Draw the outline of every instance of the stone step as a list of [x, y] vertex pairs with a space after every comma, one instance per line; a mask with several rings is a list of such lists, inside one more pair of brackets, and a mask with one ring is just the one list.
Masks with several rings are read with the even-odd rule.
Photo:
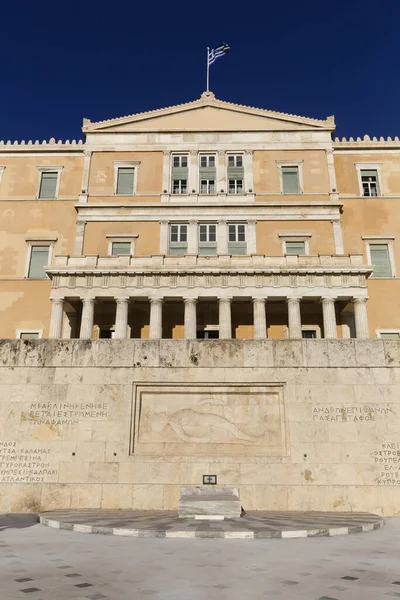
[[194, 518], [203, 515], [221, 516], [225, 518], [240, 518], [241, 514], [241, 505], [239, 496], [232, 492], [232, 490], [227, 488], [214, 489], [197, 487], [193, 489], [187, 488], [182, 488], [180, 499], [178, 505], [179, 518]]

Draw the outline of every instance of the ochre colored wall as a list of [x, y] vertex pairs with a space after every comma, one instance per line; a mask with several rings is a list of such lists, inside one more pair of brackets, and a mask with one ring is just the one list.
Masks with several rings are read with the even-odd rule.
[[261, 254], [282, 256], [283, 252], [282, 245], [282, 241], [277, 234], [286, 233], [297, 233], [300, 237], [302, 233], [311, 233], [313, 237], [307, 238], [309, 241], [309, 253], [314, 254], [335, 253], [335, 249], [332, 225], [329, 221], [309, 221], [305, 222], [297, 221], [258, 221], [256, 227], [257, 249], [257, 253]]
[[[312, 194], [326, 194], [330, 192], [326, 154], [324, 150], [300, 150], [296, 151], [286, 150], [281, 151], [255, 151], [253, 155], [253, 166], [254, 188], [255, 193], [262, 196], [263, 192], [280, 195], [285, 200], [299, 200], [299, 195], [292, 196], [285, 194], [281, 194], [280, 171], [279, 166], [276, 161], [303, 161], [302, 165], [303, 175], [303, 195]], [[266, 200], [261, 197], [257, 197], [258, 200]], [[318, 200], [318, 196], [314, 199]]]
[[339, 194], [351, 194], [356, 196], [360, 195], [356, 163], [372, 163], [382, 165], [380, 170], [382, 178], [380, 182], [381, 193], [385, 196], [393, 194], [400, 195], [400, 154], [395, 154], [382, 152], [380, 153], [370, 153], [366, 152], [354, 154], [347, 152], [340, 152], [335, 154], [335, 169]]
[[16, 329], [42, 329], [44, 338], [48, 337], [51, 310], [50, 291], [50, 280], [19, 280], [12, 279], [1, 281], [0, 306], [0, 338], [16, 338]]
[[76, 224], [76, 213], [73, 202], [61, 201], [49, 201], [42, 200], [29, 202], [13, 201], [0, 203], [0, 277], [24, 278], [27, 250], [26, 238], [37, 238], [41, 239], [56, 238], [53, 254], [73, 254]]
[[84, 241], [84, 247], [83, 254], [98, 254], [101, 256], [107, 256], [108, 252], [108, 239], [106, 235], [138, 234], [140, 236], [136, 239], [135, 248], [135, 255], [151, 255], [160, 253], [160, 245], [159, 222], [91, 222], [86, 225]]
[[83, 161], [83, 156], [57, 156], [56, 154], [48, 156], [26, 156], [0, 157], [0, 165], [5, 167], [0, 186], [0, 198], [5, 198], [16, 199], [20, 198], [35, 199], [38, 191], [39, 177], [38, 167], [52, 167], [63, 166], [60, 177], [59, 198], [72, 198], [76, 199], [81, 190]]
[[[139, 201], [159, 202], [162, 189], [163, 152], [94, 152], [92, 156], [90, 171], [89, 186], [90, 202], [99, 202], [93, 194], [107, 195], [107, 202], [114, 201], [132, 202]], [[114, 191], [114, 161], [140, 161], [137, 173], [137, 187], [136, 196], [115, 196]], [[146, 194], [158, 194], [158, 196], [151, 197], [146, 197]]]

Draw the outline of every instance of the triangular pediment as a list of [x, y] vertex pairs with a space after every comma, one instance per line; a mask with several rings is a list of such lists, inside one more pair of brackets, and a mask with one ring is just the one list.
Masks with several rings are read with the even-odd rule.
[[210, 92], [205, 92], [199, 100], [180, 105], [110, 120], [95, 123], [85, 120], [83, 128], [84, 133], [91, 133], [161, 131], [245, 131], [320, 130], [334, 130], [334, 121], [332, 116], [325, 120], [320, 120], [239, 105], [219, 100]]

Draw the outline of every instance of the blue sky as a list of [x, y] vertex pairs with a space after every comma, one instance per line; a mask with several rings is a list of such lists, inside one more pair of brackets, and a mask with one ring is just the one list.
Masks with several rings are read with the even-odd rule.
[[16, 0], [3, 4], [0, 18], [1, 60], [0, 91], [0, 139], [18, 139], [79, 138], [83, 117], [100, 120], [185, 102], [198, 98], [205, 88], [206, 46], [215, 46], [225, 40], [231, 47], [231, 52], [211, 66], [211, 88], [218, 98], [242, 104], [319, 118], [335, 113], [338, 135], [400, 136], [399, 108], [400, 82], [400, 4], [399, 0], [373, 1], [339, 0], [328, 2], [321, 0], [287, 1], [277, 3], [255, 0], [251, 2], [160, 2], [72, 0], [66, 4], [47, 0], [35, 2]]

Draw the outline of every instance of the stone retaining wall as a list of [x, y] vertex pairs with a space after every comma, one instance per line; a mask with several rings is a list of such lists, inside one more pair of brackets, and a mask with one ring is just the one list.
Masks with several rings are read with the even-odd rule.
[[241, 340], [217, 341], [55, 340], [0, 341], [0, 511], [43, 510], [61, 508], [177, 509], [180, 486], [202, 485], [203, 475], [216, 475], [220, 485], [239, 487], [243, 507], [248, 510], [364, 510], [391, 515], [400, 515], [400, 342], [376, 340]]

